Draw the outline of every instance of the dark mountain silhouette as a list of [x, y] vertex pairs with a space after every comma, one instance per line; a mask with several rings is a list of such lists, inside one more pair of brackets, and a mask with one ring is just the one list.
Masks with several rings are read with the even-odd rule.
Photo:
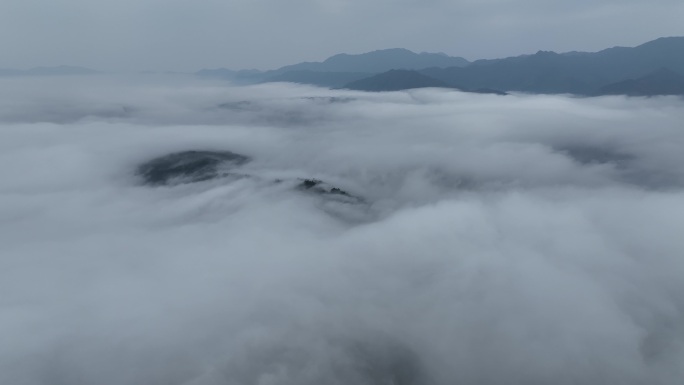
[[684, 76], [674, 72], [666, 68], [662, 68], [638, 79], [630, 79], [610, 84], [603, 87], [597, 92], [597, 95], [618, 95], [641, 96], [670, 95], [684, 95]]
[[432, 87], [457, 89], [461, 91], [477, 93], [490, 94], [506, 95], [506, 93], [498, 90], [484, 88], [472, 90], [467, 90], [457, 86], [447, 84], [447, 83], [422, 74], [420, 72], [411, 70], [392, 70], [355, 81], [347, 84], [341, 88], [355, 90], [379, 92], [386, 91], [396, 91], [410, 89]]
[[498, 90], [489, 88], [480, 88], [472, 90], [467, 90], [467, 92], [477, 93], [486, 94], [504, 95], [508, 95], [508, 93], [503, 91]]
[[[333, 56], [322, 62], [305, 62], [263, 72], [256, 71], [202, 70], [199, 75], [227, 78], [244, 83], [283, 81], [310, 84], [334, 88], [341, 87], [376, 91], [405, 89], [420, 87], [454, 87], [475, 92], [502, 93], [513, 91], [536, 93], [567, 93], [587, 96], [619, 92], [632, 95], [671, 94], [679, 92], [677, 77], [663, 73], [656, 77], [658, 69], [665, 68], [676, 74], [684, 74], [684, 37], [667, 37], [654, 40], [633, 48], [615, 47], [592, 53], [586, 52], [557, 53], [549, 51], [539, 51], [535, 54], [488, 60], [480, 60], [470, 63], [464, 59], [440, 54], [416, 53], [403, 49], [380, 50], [358, 55], [341, 54]], [[404, 70], [397, 73], [391, 70]]]
[[476, 61], [464, 68], [453, 67], [444, 69], [432, 68], [421, 70], [421, 73], [443, 81], [473, 89], [482, 88], [490, 88], [508, 91], [518, 91], [538, 93], [569, 93], [590, 95], [595, 93], [603, 86], [627, 79], [641, 77], [662, 67], [666, 67], [678, 72], [684, 73], [684, 36], [657, 39], [634, 48], [616, 47], [593, 53], [574, 52], [563, 54], [545, 51], [540, 51], [535, 54], [501, 59]]
[[352, 82], [343, 87], [347, 89], [366, 91], [395, 91], [409, 89], [429, 87], [450, 87], [447, 83], [424, 75], [416, 71], [408, 70], [392, 70], [363, 79]]

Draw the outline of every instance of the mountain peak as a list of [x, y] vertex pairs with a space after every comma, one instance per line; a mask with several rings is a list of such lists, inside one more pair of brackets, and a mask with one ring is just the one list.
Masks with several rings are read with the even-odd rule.
[[663, 37], [641, 44], [635, 48], [664, 49], [680, 49], [684, 48], [684, 37], [677, 37], [674, 36], [670, 37]]

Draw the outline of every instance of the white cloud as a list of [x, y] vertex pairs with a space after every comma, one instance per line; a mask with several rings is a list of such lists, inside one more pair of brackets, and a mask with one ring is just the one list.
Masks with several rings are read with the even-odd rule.
[[[463, 383], [676, 384], [684, 373], [684, 316], [683, 201], [681, 98], [577, 98], [519, 95], [503, 97], [434, 90], [370, 94], [277, 84], [238, 88], [187, 79], [139, 78], [133, 80], [93, 78], [78, 84], [72, 79], [5, 80], [0, 88], [0, 261], [0, 382], [32, 384], [248, 384], [381, 383], [393, 376], [395, 383], [442, 384]], [[240, 170], [253, 177], [162, 187], [144, 186], [134, 174], [137, 164], [158, 156], [188, 149], [230, 150], [254, 158]], [[291, 188], [297, 178], [318, 178], [364, 198], [361, 204], [339, 203]]]

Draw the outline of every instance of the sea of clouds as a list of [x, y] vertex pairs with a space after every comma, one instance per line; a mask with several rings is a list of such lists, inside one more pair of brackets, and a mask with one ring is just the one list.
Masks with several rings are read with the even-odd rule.
[[[240, 87], [181, 76], [13, 78], [0, 80], [0, 383], [18, 385], [323, 385], [531, 385], [680, 384], [684, 374], [684, 103], [680, 98], [581, 98], [514, 94], [503, 96], [430, 89], [391, 93], [365, 93], [280, 84]], [[158, 186], [145, 185], [135, 169], [149, 159], [184, 150], [227, 150], [253, 158], [241, 170], [251, 176]], [[360, 198], [356, 202], [339, 201], [273, 181], [316, 178]]]

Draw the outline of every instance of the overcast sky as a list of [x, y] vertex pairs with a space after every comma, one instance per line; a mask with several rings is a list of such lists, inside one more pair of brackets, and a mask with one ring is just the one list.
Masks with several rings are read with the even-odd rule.
[[592, 51], [617, 45], [634, 46], [658, 37], [684, 35], [684, 3], [680, 0], [605, 0], [599, 1], [519, 0], [147, 0], [1, 0], [0, 5], [0, 68], [25, 68], [44, 65], [79, 65], [105, 70], [165, 70], [188, 71], [215, 67], [267, 69], [302, 61], [318, 61], [337, 53], [361, 53], [377, 49], [401, 47], [417, 51], [442, 52], [471, 59], [499, 57], [546, 50], [565, 51], [577, 50]]

